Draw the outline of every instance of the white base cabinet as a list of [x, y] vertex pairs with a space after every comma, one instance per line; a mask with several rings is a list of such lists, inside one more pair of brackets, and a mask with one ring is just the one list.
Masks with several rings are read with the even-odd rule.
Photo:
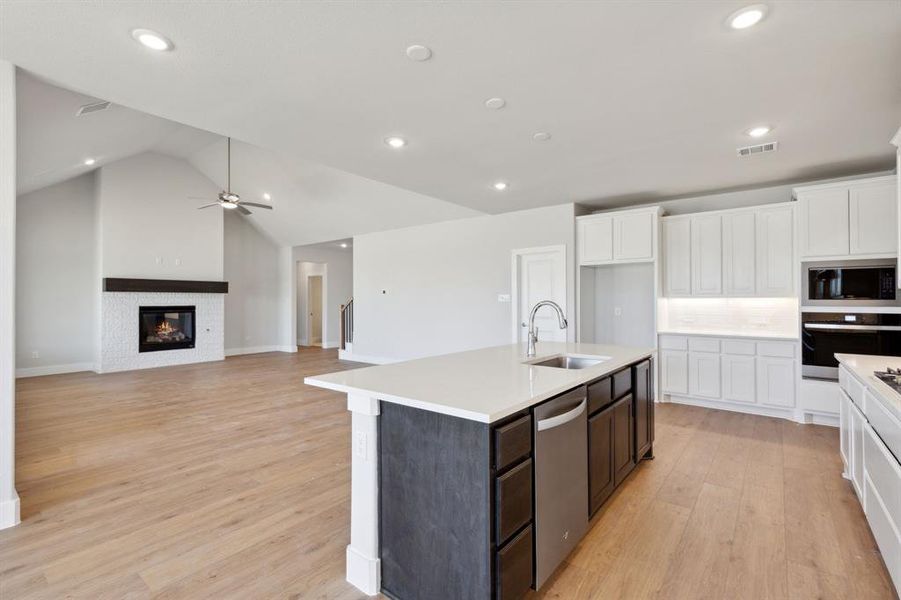
[[901, 464], [884, 440], [892, 443], [901, 436], [901, 423], [887, 411], [861, 380], [842, 365], [840, 371], [841, 402], [840, 411], [840, 452], [844, 467], [844, 475], [850, 482], [861, 503], [868, 522], [896, 591], [901, 592]]
[[661, 391], [673, 401], [795, 419], [798, 368], [796, 358], [797, 342], [739, 338], [722, 338], [661, 334], [659, 338]]

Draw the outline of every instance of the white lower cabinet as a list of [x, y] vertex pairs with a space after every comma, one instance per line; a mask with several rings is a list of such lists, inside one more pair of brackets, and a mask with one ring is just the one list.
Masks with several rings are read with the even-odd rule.
[[677, 394], [688, 394], [688, 354], [686, 351], [672, 350], [660, 350], [660, 357], [662, 389], [664, 393]]
[[723, 390], [722, 397], [725, 400], [748, 403], [754, 403], [756, 398], [755, 391], [756, 387], [755, 364], [756, 360], [754, 356], [745, 356], [725, 354], [722, 358], [722, 386]]
[[845, 474], [859, 498], [874, 538], [896, 591], [901, 592], [901, 464], [884, 440], [901, 435], [901, 422], [889, 414], [890, 421], [871, 418], [887, 410], [856, 375], [852, 374], [842, 366], [840, 373], [841, 398], [840, 407], [840, 450], [845, 466]]
[[689, 391], [692, 396], [696, 396], [713, 399], [720, 398], [721, 392], [720, 355], [706, 352], [690, 352], [689, 357]]
[[795, 360], [791, 358], [760, 357], [757, 361], [757, 399], [759, 404], [787, 408], [795, 407]]
[[[793, 417], [796, 402], [797, 372], [795, 342], [776, 341], [742, 338], [715, 338], [707, 336], [685, 336], [662, 334], [660, 338], [660, 372], [662, 392], [688, 402], [694, 397], [708, 405], [712, 401], [722, 402], [725, 408], [770, 414], [782, 414]], [[750, 405], [761, 407], [756, 412]], [[747, 404], [747, 409], [735, 408]]]

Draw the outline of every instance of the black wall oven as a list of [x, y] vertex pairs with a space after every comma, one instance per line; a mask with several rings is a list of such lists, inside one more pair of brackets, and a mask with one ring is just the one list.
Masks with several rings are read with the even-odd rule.
[[838, 364], [834, 356], [836, 353], [901, 356], [901, 314], [875, 313], [850, 313], [802, 312], [802, 376], [807, 377], [830, 379], [838, 379]]
[[896, 291], [896, 261], [891, 259], [880, 259], [876, 260], [859, 260], [815, 262], [802, 263], [802, 283], [803, 289], [802, 304], [806, 306], [835, 306], [839, 307], [860, 306], [899, 306], [899, 301]]

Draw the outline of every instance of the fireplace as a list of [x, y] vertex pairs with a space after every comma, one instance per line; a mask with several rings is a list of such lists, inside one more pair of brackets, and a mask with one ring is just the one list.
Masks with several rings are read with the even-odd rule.
[[139, 352], [149, 352], [178, 349], [194, 348], [196, 331], [195, 322], [195, 306], [139, 306]]

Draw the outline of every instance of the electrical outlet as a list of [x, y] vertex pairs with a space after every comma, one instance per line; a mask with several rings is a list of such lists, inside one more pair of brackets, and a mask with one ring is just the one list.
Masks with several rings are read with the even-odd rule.
[[367, 434], [363, 431], [359, 431], [355, 433], [354, 442], [354, 450], [356, 455], [364, 460], [368, 459], [367, 458]]
[[38, 351], [33, 351], [32, 354], [32, 358], [35, 359], [39, 359], [40, 357], [40, 352]]
[[155, 258], [155, 261], [157, 265], [162, 265], [163, 263], [163, 258], [158, 256], [158, 257]]
[[618, 307], [614, 307], [614, 316], [618, 317], [622, 316], [622, 308], [617, 306]]
[[180, 266], [181, 264], [181, 260], [180, 258], [176, 258], [174, 262], [176, 266]]

